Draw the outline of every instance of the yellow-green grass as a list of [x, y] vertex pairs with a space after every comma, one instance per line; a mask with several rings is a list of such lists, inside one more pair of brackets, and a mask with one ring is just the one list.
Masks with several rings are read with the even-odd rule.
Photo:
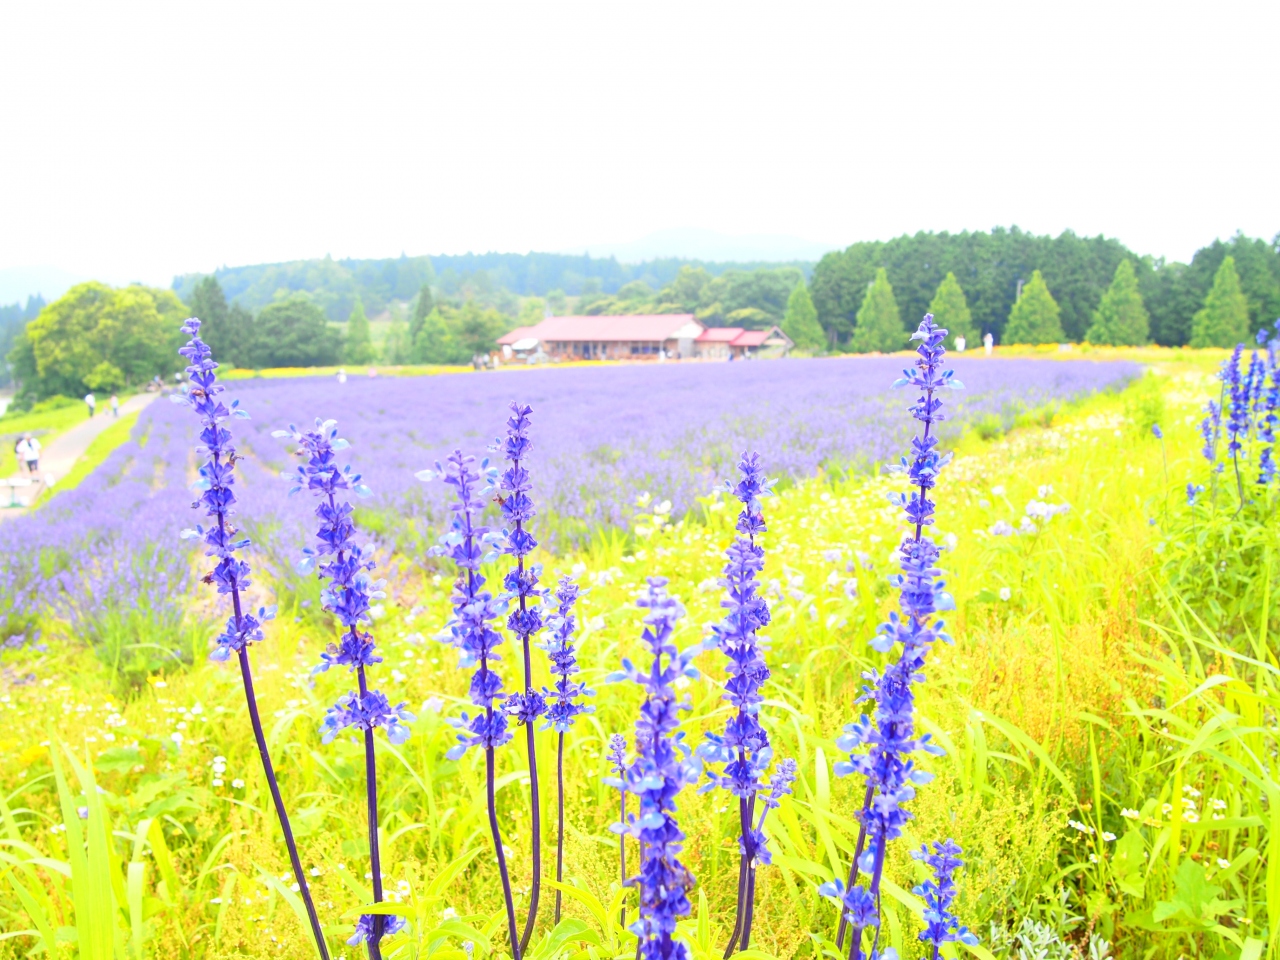
[[367, 369], [374, 368], [379, 376], [423, 376], [450, 373], [471, 372], [470, 366], [419, 365], [386, 366], [376, 363], [364, 365], [347, 365], [312, 367], [286, 367], [255, 370], [244, 368], [230, 368], [219, 370], [219, 379], [230, 380], [269, 378], [292, 378], [314, 376], [335, 376], [344, 369], [349, 377], [367, 376]]
[[[1280, 787], [1271, 771], [1277, 664], [1264, 635], [1250, 638], [1247, 662], [1197, 626], [1161, 586], [1165, 502], [1175, 509], [1186, 479], [1202, 479], [1194, 414], [1213, 381], [1195, 364], [1166, 363], [1159, 378], [1076, 406], [1046, 426], [1023, 427], [992, 443], [967, 435], [937, 490], [939, 538], [956, 535], [942, 562], [958, 606], [948, 621], [954, 644], [934, 651], [917, 699], [922, 725], [947, 747], [947, 757], [925, 761], [938, 779], [919, 789], [907, 835], [890, 849], [883, 940], [917, 957], [920, 902], [906, 891], [925, 877], [908, 850], [951, 835], [967, 850], [958, 911], [985, 941], [990, 922], [1046, 921], [1084, 953], [1089, 934], [1106, 936], [1119, 957], [1254, 956], [1280, 916]], [[0, 956], [16, 956], [78, 921], [105, 924], [137, 956], [312, 956], [305, 928], [291, 908], [291, 883], [234, 668], [206, 663], [159, 679], [125, 703], [74, 637], [63, 637], [46, 654], [26, 653], [10, 668], [33, 679], [0, 699], [0, 779], [12, 815], [0, 811], [0, 866], [30, 897], [0, 908], [27, 935], [0, 942]], [[903, 521], [886, 498], [899, 479], [815, 477], [766, 502], [766, 590], [773, 601], [768, 699], [761, 713], [778, 755], [800, 762], [795, 796], [769, 819], [775, 865], [761, 868], [753, 947], [779, 957], [817, 955], [811, 932], [833, 932], [835, 910], [815, 894], [816, 884], [848, 869], [861, 786], [830, 774], [839, 728], [857, 716], [862, 671], [884, 663], [866, 644], [897, 599], [886, 582]], [[416, 934], [387, 941], [385, 956], [427, 956], [415, 937], [441, 924], [446, 906], [489, 937], [474, 949], [504, 953], [501, 903], [484, 814], [483, 759], [445, 760], [469, 680], [438, 636], [446, 620], [451, 571], [436, 561], [398, 562], [375, 631], [387, 660], [373, 672], [393, 703], [405, 699], [420, 714], [411, 741], [398, 749], [379, 739], [384, 876]], [[722, 614], [717, 578], [732, 529], [733, 505], [715, 497], [694, 517], [673, 525], [651, 519], [648, 536], [601, 535], [588, 550], [544, 560], [544, 583], [572, 571], [591, 589], [581, 602], [581, 659], [597, 708], [569, 734], [567, 877], [608, 904], [616, 885], [615, 793], [603, 784], [605, 738], [632, 731], [639, 690], [603, 682], [622, 656], [641, 657], [640, 614], [632, 602], [646, 575], [663, 574], [688, 608], [677, 642], [694, 644]], [[338, 954], [367, 891], [360, 747], [346, 738], [322, 747], [316, 732], [326, 706], [351, 684], [345, 672], [308, 676], [333, 628], [279, 584], [263, 584], [254, 605], [276, 589], [282, 613], [253, 652], [260, 702], [318, 904]], [[723, 949], [737, 876], [736, 813], [729, 797], [687, 789], [678, 800], [688, 863], [706, 900], [705, 928], [689, 930], [698, 960]], [[526, 903], [530, 879], [527, 774], [521, 737], [499, 750], [501, 819], [519, 898]], [[720, 654], [702, 653], [703, 678], [687, 683], [689, 739], [725, 720]], [[1159, 903], [1176, 904], [1190, 871], [1220, 889], [1220, 915], [1154, 920]], [[564, 908], [604, 942], [592, 956], [632, 956], [635, 944], [574, 898]], [[1031, 499], [1072, 505], [1035, 535], [992, 536], [996, 521], [1018, 522]], [[554, 736], [539, 735], [545, 851], [554, 850]], [[1165, 446], [1132, 422], [1153, 385], [1164, 399]], [[192, 602], [192, 618], [226, 616], [212, 590]], [[518, 658], [507, 644], [500, 668], [512, 690]], [[76, 842], [80, 825], [117, 843]], [[544, 659], [535, 655], [535, 684], [550, 685]], [[462, 957], [458, 934], [442, 941], [451, 960]], [[1196, 822], [1178, 815], [1185, 796], [1196, 804]], [[74, 807], [104, 790], [82, 822]], [[561, 955], [589, 956], [571, 936]], [[227, 771], [214, 784], [213, 758], [226, 757]], [[471, 855], [453, 880], [447, 865]]]

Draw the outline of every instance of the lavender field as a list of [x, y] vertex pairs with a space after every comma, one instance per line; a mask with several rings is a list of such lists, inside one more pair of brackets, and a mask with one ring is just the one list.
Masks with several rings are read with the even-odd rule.
[[[884, 390], [903, 364], [899, 358], [877, 358], [726, 364], [578, 368], [408, 379], [353, 379], [343, 385], [326, 379], [237, 382], [230, 389], [254, 415], [241, 447], [273, 470], [283, 465], [280, 443], [269, 436], [280, 425], [332, 418], [357, 449], [354, 461], [375, 493], [371, 503], [439, 522], [445, 491], [419, 483], [412, 475], [457, 448], [482, 455], [502, 425], [507, 403], [516, 399], [534, 407], [539, 439], [534, 461], [544, 522], [559, 530], [577, 533], [602, 525], [627, 526], [639, 493], [672, 502], [672, 516], [680, 516], [732, 472], [735, 456], [748, 448], [762, 453], [773, 475], [800, 479], [820, 470], [866, 469], [897, 456], [907, 431], [898, 397]], [[989, 414], [1008, 424], [1023, 410], [1122, 384], [1139, 372], [1136, 363], [960, 360], [954, 368], [968, 388], [959, 394], [952, 428]]]
[[[736, 452], [759, 450], [773, 475], [800, 479], [820, 469], [866, 469], [897, 455], [908, 429], [898, 396], [884, 391], [903, 363], [897, 358], [871, 358], [724, 364], [551, 369], [411, 378], [352, 378], [343, 385], [326, 378], [239, 381], [229, 389], [253, 417], [240, 425], [243, 519], [278, 571], [304, 545], [311, 504], [290, 498], [278, 472], [289, 465], [273, 429], [332, 417], [355, 447], [352, 460], [375, 493], [368, 506], [396, 517], [390, 535], [413, 531], [419, 544], [440, 525], [445, 490], [413, 476], [456, 448], [482, 455], [502, 426], [509, 400], [531, 403], [538, 427], [534, 460], [545, 539], [581, 537], [602, 526], [627, 527], [641, 492], [670, 502], [677, 518], [731, 472]], [[127, 660], [120, 648], [147, 637], [167, 637], [157, 657], [172, 656], [173, 639], [199, 627], [182, 627], [190, 550], [175, 534], [192, 523], [188, 485], [194, 478], [193, 437], [182, 407], [157, 402], [144, 411], [131, 438], [77, 489], [59, 494], [38, 512], [0, 524], [0, 552], [9, 559], [0, 578], [0, 636], [26, 636], [42, 609], [65, 619], [110, 662]], [[951, 431], [978, 417], [995, 416], [1007, 425], [1023, 410], [1121, 385], [1139, 371], [1128, 362], [992, 361], [960, 358], [954, 367], [967, 388], [956, 395]], [[111, 597], [137, 596], [136, 606], [124, 611]]]

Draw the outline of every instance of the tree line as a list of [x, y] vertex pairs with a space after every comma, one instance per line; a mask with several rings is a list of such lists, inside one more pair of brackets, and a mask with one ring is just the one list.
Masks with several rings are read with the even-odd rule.
[[[1088, 343], [1232, 346], [1280, 317], [1280, 238], [1269, 242], [1239, 235], [1198, 250], [1189, 265], [1136, 256], [1117, 241], [1064, 234], [1052, 239], [1014, 229], [956, 234], [916, 234], [881, 243], [860, 243], [822, 257], [808, 282], [800, 265], [721, 269], [683, 261], [660, 286], [636, 277], [607, 290], [600, 277], [584, 277], [575, 297], [556, 287], [539, 296], [517, 296], [482, 268], [447, 286], [426, 257], [379, 261], [311, 261], [300, 275], [320, 291], [280, 287], [258, 308], [223, 288], [224, 275], [258, 292], [281, 278], [273, 265], [216, 273], [176, 284], [183, 293], [135, 285], [117, 290], [98, 283], [80, 284], [51, 305], [33, 297], [25, 306], [0, 307], [0, 344], [8, 360], [6, 373], [22, 385], [16, 408], [53, 395], [116, 390], [174, 372], [172, 333], [183, 316], [200, 316], [206, 340], [226, 363], [247, 368], [388, 364], [464, 364], [494, 348], [496, 338], [517, 325], [532, 325], [548, 314], [692, 313], [706, 325], [763, 329], [778, 323], [803, 353], [893, 351], [906, 347], [909, 328], [926, 312], [975, 347], [988, 332], [1000, 343]], [[373, 338], [364, 292], [370, 290], [392, 317], [379, 344]], [[341, 278], [351, 296], [340, 326], [331, 321], [342, 302], [330, 280]], [[542, 261], [530, 254], [523, 262], [531, 270]]]
[[[1218, 240], [1196, 252], [1189, 265], [1135, 255], [1115, 239], [1079, 237], [1068, 231], [1055, 238], [998, 228], [990, 232], [920, 233], [884, 242], [859, 243], [824, 256], [814, 269], [809, 289], [830, 350], [861, 350], [878, 335], [872, 331], [857, 334], [863, 311], [886, 331], [893, 326], [881, 318], [888, 311], [885, 286], [891, 289], [904, 331], [930, 310], [950, 275], [947, 297], [954, 302], [957, 286], [963, 294], [969, 334], [991, 333], [999, 343], [1019, 341], [1041, 329], [1055, 341], [1087, 341], [1106, 293], [1118, 282], [1140, 300], [1147, 319], [1142, 341], [1172, 346], [1197, 344], [1196, 319], [1216, 285], [1230, 283], [1219, 275], [1228, 258], [1248, 316], [1246, 336], [1280, 316], [1280, 237], [1269, 242], [1238, 235], [1225, 242]], [[1056, 328], [1043, 314], [1047, 311], [1046, 292], [1056, 306]], [[1129, 265], [1123, 278], [1117, 276], [1126, 261]], [[1015, 312], [1015, 306], [1030, 296], [1031, 300]], [[1213, 310], [1227, 294], [1220, 291]], [[1094, 336], [1106, 337], [1104, 325]]]
[[[652, 291], [671, 283], [684, 266], [694, 267], [715, 278], [731, 270], [749, 273], [764, 268], [788, 267], [807, 275], [813, 268], [812, 262], [776, 263], [728, 263], [665, 258], [634, 264], [621, 264], [614, 258], [532, 252], [527, 254], [496, 253], [367, 259], [320, 259], [221, 268], [213, 272], [228, 299], [255, 311], [295, 293], [305, 293], [334, 321], [345, 321], [359, 299], [366, 311], [379, 315], [396, 301], [410, 302], [424, 285], [430, 285], [442, 299], [476, 299], [513, 316], [518, 311], [521, 298], [533, 296], [555, 299], [597, 294], [613, 295], [629, 284], [640, 283]], [[176, 277], [171, 285], [181, 299], [188, 300], [204, 274], [187, 274]]]

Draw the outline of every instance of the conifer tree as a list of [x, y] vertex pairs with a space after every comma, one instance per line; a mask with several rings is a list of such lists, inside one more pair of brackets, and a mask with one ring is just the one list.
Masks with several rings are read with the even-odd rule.
[[201, 320], [201, 336], [224, 366], [243, 366], [247, 363], [250, 350], [249, 339], [252, 335], [252, 318], [246, 309], [238, 304], [228, 305], [224, 292], [215, 275], [207, 275], [197, 282], [189, 298], [191, 315]]
[[452, 331], [438, 309], [434, 309], [423, 319], [422, 324], [410, 345], [412, 359], [414, 363], [437, 364], [444, 364], [466, 362], [465, 352], [458, 345]]
[[1194, 315], [1190, 347], [1219, 347], [1230, 348], [1247, 339], [1249, 328], [1248, 303], [1242, 291], [1233, 256], [1227, 255], [1215, 275], [1213, 285], [1206, 297], [1203, 308]]
[[409, 343], [413, 344], [418, 338], [428, 315], [436, 308], [429, 283], [424, 283], [420, 289], [416, 302], [414, 312], [409, 325], [408, 336]]
[[953, 347], [957, 337], [964, 337], [970, 347], [978, 347], [979, 333], [974, 327], [965, 295], [953, 272], [948, 272], [938, 288], [929, 309], [934, 318], [934, 326], [946, 329]]
[[1118, 265], [1112, 282], [1102, 298], [1086, 334], [1087, 341], [1092, 344], [1137, 346], [1145, 344], [1149, 337], [1149, 316], [1142, 299], [1132, 262], [1126, 258]]
[[1063, 342], [1065, 338], [1060, 319], [1060, 308], [1052, 296], [1039, 270], [1035, 270], [1030, 281], [1023, 289], [1021, 297], [1015, 302], [1001, 340], [1004, 344], [1027, 344], [1032, 345]]
[[344, 356], [346, 362], [355, 365], [371, 363], [375, 355], [372, 343], [369, 323], [361, 301], [358, 296], [347, 323], [347, 332]]
[[797, 349], [813, 352], [819, 352], [825, 349], [827, 345], [824, 332], [817, 318], [817, 313], [805, 283], [801, 281], [793, 290], [788, 300], [782, 326], [782, 330], [793, 342]]
[[856, 325], [850, 345], [854, 352], [888, 352], [904, 349], [908, 342], [908, 335], [902, 325], [898, 308], [885, 268], [877, 268], [875, 279], [869, 287], [856, 317]]

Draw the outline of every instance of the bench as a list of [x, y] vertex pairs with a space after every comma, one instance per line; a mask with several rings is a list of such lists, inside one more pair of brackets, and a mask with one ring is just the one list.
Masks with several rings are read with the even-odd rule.
[[17, 489], [20, 487], [30, 487], [36, 482], [31, 479], [24, 477], [12, 477], [8, 478], [0, 478], [0, 487], [8, 486], [10, 490], [10, 494], [9, 503], [4, 505], [11, 508], [19, 508], [27, 505], [19, 502], [17, 498]]

